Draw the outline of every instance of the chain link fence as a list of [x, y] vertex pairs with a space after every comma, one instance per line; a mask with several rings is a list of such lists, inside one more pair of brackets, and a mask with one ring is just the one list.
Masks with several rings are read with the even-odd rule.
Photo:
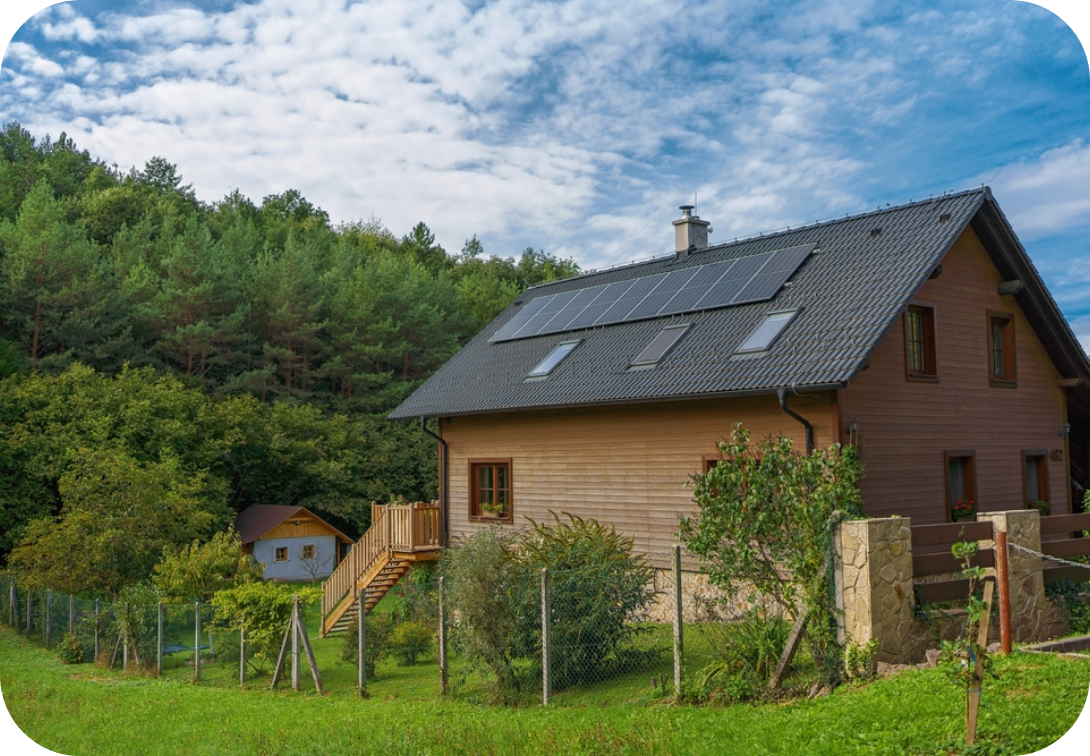
[[[600, 703], [644, 702], [659, 699], [702, 700], [720, 677], [739, 664], [750, 665], [755, 681], [775, 662], [778, 623], [757, 622], [745, 597], [727, 600], [699, 573], [658, 568], [651, 579], [627, 583], [596, 564], [582, 568], [511, 577], [486, 588], [496, 591], [483, 611], [475, 612], [458, 602], [481, 597], [450, 579], [437, 579], [431, 571], [417, 569], [391, 588], [364, 620], [364, 662], [360, 670], [359, 621], [353, 621], [343, 633], [320, 637], [321, 618], [315, 606], [302, 619], [327, 693], [408, 697], [425, 702], [447, 695], [481, 703], [542, 704], [578, 706]], [[33, 642], [61, 652], [62, 640], [79, 649], [78, 661], [137, 674], [224, 687], [269, 687], [276, 660], [275, 649], [260, 658], [213, 605], [97, 601], [42, 591], [27, 592], [10, 576], [0, 576], [0, 619]], [[736, 651], [741, 640], [764, 651], [742, 661]], [[290, 663], [291, 643], [285, 646]]]

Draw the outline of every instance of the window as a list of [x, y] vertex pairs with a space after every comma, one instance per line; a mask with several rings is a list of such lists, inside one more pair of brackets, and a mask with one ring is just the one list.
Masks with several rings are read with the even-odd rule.
[[971, 511], [975, 513], [978, 509], [979, 504], [976, 497], [975, 451], [949, 451], [943, 453], [946, 470], [947, 518], [952, 521], [960, 519], [973, 519], [958, 515]]
[[315, 545], [303, 545], [301, 548], [301, 558], [305, 560], [311, 560], [315, 558]]
[[658, 363], [665, 355], [680, 339], [689, 328], [691, 324], [683, 324], [664, 328], [644, 349], [631, 364], [632, 367], [650, 367]]
[[993, 312], [989, 311], [988, 315], [990, 367], [990, 382], [991, 386], [1008, 387], [1016, 387], [1015, 355], [1013, 317], [1010, 313]]
[[289, 551], [287, 547], [276, 547], [274, 554], [274, 560], [277, 562], [281, 562], [288, 561], [289, 557], [287, 552]]
[[511, 459], [501, 460], [478, 460], [470, 462], [470, 517], [474, 518], [489, 519], [512, 520], [512, 512]]
[[937, 380], [934, 317], [934, 308], [920, 305], [909, 305], [905, 315], [906, 371], [906, 377], [911, 380], [921, 380], [932, 381]]
[[797, 314], [797, 310], [768, 313], [765, 318], [754, 330], [735, 353], [759, 352], [767, 350], [775, 340]]
[[527, 375], [531, 378], [542, 378], [549, 375], [567, 355], [571, 353], [580, 342], [580, 340], [563, 342], [551, 351], [552, 352]]
[[1022, 452], [1023, 466], [1024, 502], [1027, 507], [1032, 507], [1032, 502], [1037, 501], [1050, 502], [1048, 467], [1048, 455], [1046, 450], [1027, 450]]

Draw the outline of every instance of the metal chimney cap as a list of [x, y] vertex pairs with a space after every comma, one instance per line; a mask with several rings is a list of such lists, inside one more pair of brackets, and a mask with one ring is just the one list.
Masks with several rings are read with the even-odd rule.
[[678, 208], [683, 212], [683, 217], [691, 217], [691, 212], [695, 206], [693, 205], [683, 205]]

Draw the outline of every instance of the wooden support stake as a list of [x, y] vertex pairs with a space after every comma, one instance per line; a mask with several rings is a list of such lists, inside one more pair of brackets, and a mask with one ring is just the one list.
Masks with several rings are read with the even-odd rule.
[[769, 682], [769, 690], [776, 690], [781, 683], [786, 670], [793, 658], [801, 642], [802, 637], [808, 618], [808, 609], [803, 606], [789, 636]]
[[551, 605], [549, 571], [547, 567], [541, 570], [541, 595], [542, 617], [541, 633], [542, 645], [543, 705], [549, 705], [551, 690], [551, 634], [550, 630], [551, 620]]
[[448, 668], [447, 645], [447, 631], [445, 611], [445, 577], [438, 577], [438, 646], [440, 681], [440, 695], [445, 696], [448, 691]]
[[312, 648], [305, 627], [302, 622], [298, 612], [296, 612], [296, 619], [298, 634], [301, 637], [316, 689], [319, 695], [323, 695], [324, 693], [322, 681]]
[[367, 692], [366, 688], [367, 684], [366, 651], [366, 619], [365, 614], [366, 592], [366, 588], [361, 588], [358, 593], [358, 664], [358, 692], [360, 696], [366, 696]]
[[683, 604], [681, 558], [681, 546], [677, 544], [674, 548], [674, 569], [675, 597], [673, 619], [674, 692], [677, 697], [681, 697], [683, 656]]
[[292, 689], [297, 692], [300, 688], [300, 660], [299, 637], [298, 614], [298, 594], [293, 597], [293, 604], [291, 624], [292, 632]]
[[977, 645], [981, 648], [976, 659], [967, 704], [966, 733], [966, 746], [971, 747], [974, 743], [978, 717], [984, 666], [995, 583], [993, 580], [987, 580], [984, 587], [984, 600], [986, 604], [978, 633]]
[[163, 661], [163, 639], [164, 617], [164, 609], [162, 601], [157, 603], [157, 642], [156, 665], [156, 671], [157, 677], [162, 677]]
[[290, 637], [294, 630], [294, 625], [290, 620], [283, 639], [281, 648], [278, 657], [272, 681], [270, 687], [271, 690], [275, 690], [282, 674], [284, 666]]
[[1011, 615], [1010, 594], [1008, 532], [1000, 531], [995, 533], [995, 553], [996, 587], [999, 597], [1000, 636], [1001, 650], [1004, 655], [1009, 655], [1012, 651]]

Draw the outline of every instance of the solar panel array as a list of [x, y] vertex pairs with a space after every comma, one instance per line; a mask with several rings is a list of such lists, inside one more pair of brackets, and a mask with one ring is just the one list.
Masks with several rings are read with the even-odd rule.
[[492, 336], [490, 342], [506, 341], [580, 329], [763, 301], [772, 299], [812, 251], [815, 245], [806, 244], [726, 261], [599, 286], [535, 298]]

